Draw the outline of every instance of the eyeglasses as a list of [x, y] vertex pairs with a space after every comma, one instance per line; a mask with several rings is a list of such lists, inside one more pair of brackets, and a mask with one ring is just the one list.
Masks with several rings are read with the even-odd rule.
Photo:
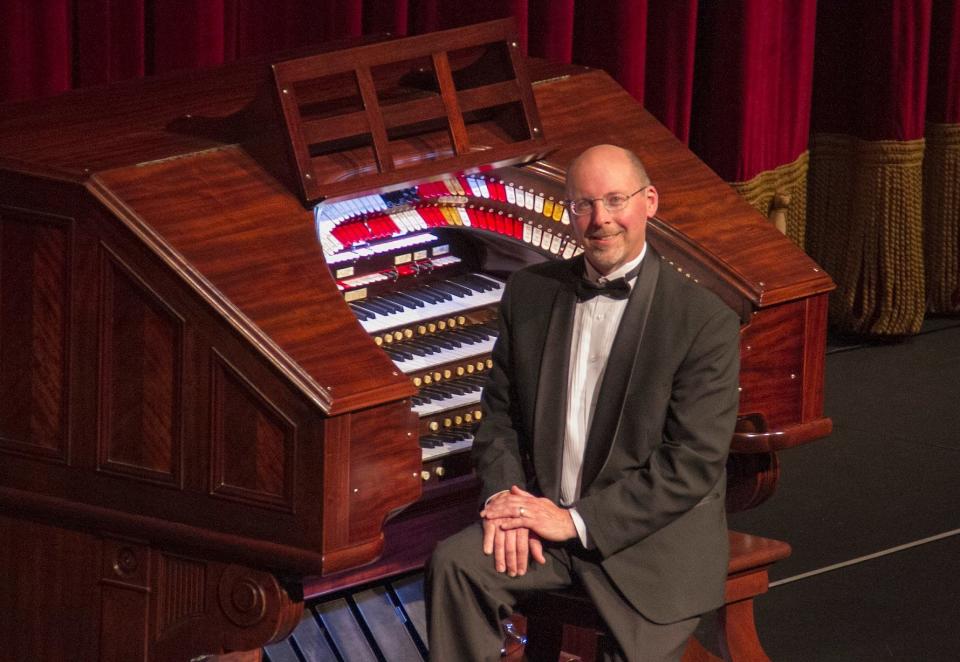
[[632, 197], [650, 187], [650, 184], [646, 184], [629, 195], [617, 192], [612, 192], [598, 198], [583, 198], [575, 200], [569, 200], [565, 201], [567, 206], [571, 213], [577, 216], [587, 215], [593, 211], [596, 201], [602, 201], [604, 208], [608, 211], [619, 211], [625, 208]]

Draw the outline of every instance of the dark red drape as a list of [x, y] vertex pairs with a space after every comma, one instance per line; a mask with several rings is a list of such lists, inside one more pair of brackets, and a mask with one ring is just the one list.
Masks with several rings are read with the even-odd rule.
[[175, 3], [152, 0], [5, 0], [0, 5], [0, 101], [49, 95], [75, 87], [99, 84], [179, 69], [211, 66], [248, 56], [280, 51], [340, 38], [376, 33], [415, 34], [513, 15], [527, 53], [560, 62], [576, 62], [608, 69], [631, 94], [648, 105], [681, 139], [686, 140], [690, 123], [697, 0], [626, 0], [591, 4], [569, 0], [494, 0], [468, 4], [451, 0], [286, 0], [183, 0]]
[[927, 121], [946, 124], [960, 124], [960, 3], [956, 0], [934, 0], [931, 27], [929, 81]]
[[699, 21], [696, 88], [691, 146], [702, 159], [728, 181], [747, 181], [759, 173], [794, 161], [807, 149], [812, 88], [814, 33], [816, 0], [722, 0], [703, 4]]
[[36, 2], [32, 0], [4, 0], [0, 5], [0, 101], [52, 95], [70, 88], [72, 84], [71, 67], [72, 58], [71, 19], [71, 2], [67, 0], [51, 0], [47, 2]]
[[[924, 136], [932, 2], [928, 0], [888, 0], [884, 2], [869, 0], [852, 0], [844, 3], [822, 2], [819, 7], [812, 118], [812, 130], [817, 133], [844, 134], [867, 140], [916, 140]], [[960, 38], [955, 32], [952, 40]]]
[[698, 0], [649, 0], [647, 21], [648, 33], [646, 45], [646, 74], [642, 103], [684, 143], [689, 142], [694, 83], [694, 72]]
[[[739, 181], [796, 159], [806, 148], [809, 129], [877, 138], [913, 139], [922, 136], [927, 98], [930, 121], [960, 121], [960, 9], [957, 0], [902, 0], [834, 2], [803, 0], [616, 0], [589, 3], [584, 0], [489, 0], [478, 4], [448, 0], [183, 0], [175, 3], [150, 0], [5, 0], [0, 3], [0, 101], [43, 96], [77, 87], [185, 68], [199, 67], [365, 33], [413, 34], [511, 15], [516, 17], [525, 48], [532, 55], [605, 68], [682, 140], [691, 139], [694, 150], [727, 180]], [[811, 76], [816, 31], [816, 79]], [[933, 81], [927, 96], [927, 62]]]

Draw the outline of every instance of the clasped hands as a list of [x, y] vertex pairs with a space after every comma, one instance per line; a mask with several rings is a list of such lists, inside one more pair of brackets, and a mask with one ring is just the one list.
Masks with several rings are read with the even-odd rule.
[[500, 572], [506, 572], [511, 576], [521, 576], [526, 573], [530, 557], [542, 565], [546, 562], [543, 552], [542, 540], [559, 542], [576, 537], [577, 532], [569, 511], [544, 498], [538, 498], [514, 485], [510, 490], [499, 493], [490, 499], [481, 513], [483, 529], [483, 552], [488, 555], [493, 554], [496, 570]]

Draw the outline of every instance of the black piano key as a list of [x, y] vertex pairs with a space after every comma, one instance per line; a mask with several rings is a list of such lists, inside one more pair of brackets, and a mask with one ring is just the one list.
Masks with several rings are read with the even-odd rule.
[[439, 281], [433, 284], [438, 289], [440, 289], [450, 294], [459, 298], [462, 298], [473, 294], [473, 291], [468, 288], [456, 284], [450, 281]]
[[472, 334], [467, 333], [463, 333], [459, 330], [452, 330], [448, 332], [448, 337], [453, 338], [462, 343], [467, 344], [475, 344], [483, 340], [483, 338], [479, 338]]
[[365, 321], [374, 317], [374, 315], [368, 311], [359, 306], [355, 302], [351, 302], [347, 305], [349, 305], [355, 316], [361, 321]]
[[404, 292], [396, 291], [382, 296], [389, 299], [391, 302], [401, 306], [406, 310], [415, 310], [419, 308], [423, 308], [424, 303], [418, 299], [410, 296]]
[[452, 396], [449, 394], [431, 387], [425, 386], [421, 386], [420, 391], [420, 397], [426, 397], [428, 402], [439, 400], [448, 399]]
[[408, 309], [412, 309], [415, 307], [406, 305], [393, 294], [384, 294], [386, 295], [379, 296], [372, 300], [375, 303], [386, 307], [391, 311], [389, 312], [400, 313]]
[[442, 390], [446, 392], [458, 395], [464, 395], [470, 392], [472, 389], [467, 388], [463, 385], [453, 381], [449, 382], [444, 382], [441, 386]]
[[400, 612], [396, 608], [384, 586], [375, 586], [370, 589], [353, 594], [353, 600], [356, 605], [384, 658], [392, 662], [423, 662], [424, 658], [408, 630]]
[[410, 343], [405, 343], [400, 346], [398, 350], [407, 354], [412, 355], [421, 356], [421, 357], [434, 352], [429, 352], [425, 350], [421, 347], [419, 347]]
[[445, 335], [429, 336], [429, 341], [435, 344], [439, 347], [447, 350], [451, 350], [461, 346], [460, 342], [446, 337]]
[[431, 340], [437, 343], [446, 349], [452, 349], [462, 347], [462, 342], [455, 338], [449, 336], [448, 333], [445, 332], [440, 335], [430, 336]]
[[391, 314], [393, 312], [392, 308], [372, 299], [368, 299], [366, 300], [353, 302], [354, 305], [368, 312], [374, 316]]
[[440, 347], [433, 343], [421, 338], [412, 338], [407, 340], [403, 344], [404, 347], [415, 347], [423, 351], [427, 354], [434, 354], [440, 352]]
[[472, 338], [476, 342], [481, 342], [487, 339], [488, 335], [471, 327], [461, 327], [456, 330], [456, 333], [463, 337]]
[[422, 308], [425, 303], [418, 298], [401, 291], [393, 293], [393, 296], [404, 301], [407, 304], [416, 308]]
[[466, 277], [479, 286], [485, 287], [487, 291], [501, 288], [501, 283], [495, 281], [480, 274], [470, 274]]
[[432, 285], [430, 286], [425, 285], [418, 289], [422, 291], [438, 297], [442, 301], [449, 301], [453, 298], [450, 293], [445, 291], [441, 288], [436, 287]]
[[438, 431], [435, 435], [437, 437], [444, 443], [452, 443], [461, 441], [469, 437], [471, 433], [465, 429], [457, 428], [448, 428], [442, 431]]
[[390, 357], [395, 360], [411, 360], [414, 358], [414, 354], [400, 346], [393, 344], [387, 352]]
[[377, 658], [361, 627], [357, 622], [346, 600], [339, 598], [316, 605], [314, 609], [322, 624], [329, 634], [338, 653], [344, 662], [377, 662]]
[[434, 304], [439, 303], [444, 300], [441, 296], [423, 287], [420, 287], [404, 291], [410, 296], [414, 297], [426, 303]]
[[476, 292], [483, 292], [495, 289], [491, 282], [482, 279], [475, 278], [470, 275], [462, 275], [449, 280], [455, 284], [464, 287]]

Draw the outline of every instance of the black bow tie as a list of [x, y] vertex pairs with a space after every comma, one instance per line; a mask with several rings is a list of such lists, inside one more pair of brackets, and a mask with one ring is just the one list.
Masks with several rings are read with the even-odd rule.
[[576, 294], [579, 301], [587, 301], [599, 295], [607, 296], [620, 300], [628, 298], [631, 291], [630, 281], [638, 276], [642, 262], [621, 277], [602, 284], [591, 281], [584, 276], [578, 279], [576, 286]]
[[577, 297], [579, 301], [587, 301], [599, 295], [608, 296], [615, 299], [626, 299], [630, 293], [630, 286], [623, 277], [607, 282], [603, 285], [590, 281], [585, 278], [578, 279], [576, 290]]

